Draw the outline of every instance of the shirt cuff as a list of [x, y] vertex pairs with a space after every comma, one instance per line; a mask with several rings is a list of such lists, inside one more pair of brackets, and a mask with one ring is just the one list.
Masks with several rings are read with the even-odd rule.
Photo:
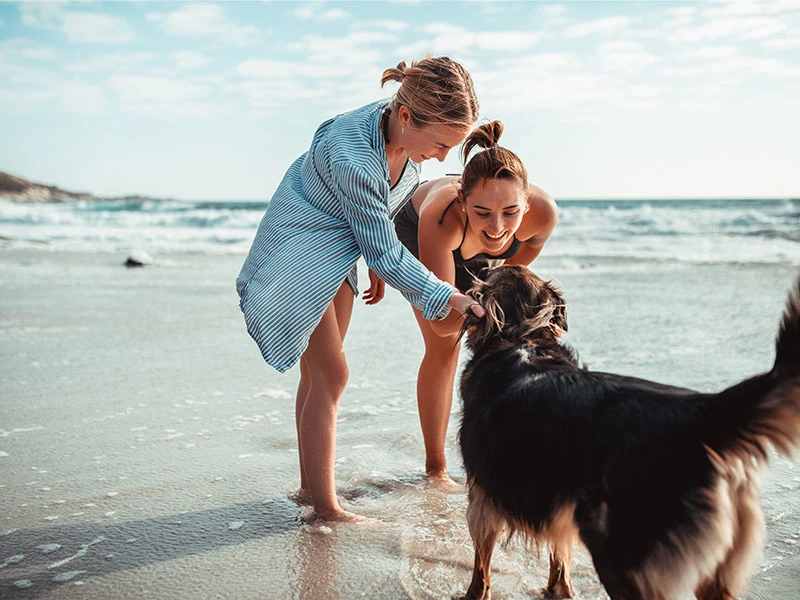
[[442, 282], [435, 286], [433, 290], [426, 292], [423, 299], [424, 307], [422, 314], [423, 318], [430, 320], [446, 318], [450, 311], [450, 307], [446, 305], [452, 295], [458, 289], [447, 283]]

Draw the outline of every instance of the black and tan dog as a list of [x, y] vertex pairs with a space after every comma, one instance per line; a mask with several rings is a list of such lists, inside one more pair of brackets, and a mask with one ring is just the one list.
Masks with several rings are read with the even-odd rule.
[[551, 547], [550, 594], [572, 597], [569, 566], [572, 543], [580, 538], [590, 552], [600, 580], [613, 600], [667, 600], [694, 594], [703, 600], [726, 600], [743, 591], [761, 550], [765, 526], [759, 499], [759, 471], [766, 462], [769, 444], [787, 456], [800, 445], [800, 282], [790, 298], [777, 339], [774, 368], [714, 395], [620, 375], [582, 369], [572, 351], [558, 340], [567, 328], [565, 303], [556, 289], [526, 268], [506, 266], [495, 269], [473, 289], [488, 313], [482, 321], [470, 316], [464, 328], [473, 355], [463, 370], [460, 387], [463, 404], [460, 445], [469, 485], [468, 525], [475, 547], [474, 573], [466, 598], [490, 598], [490, 557], [502, 530], [523, 534], [530, 542]]

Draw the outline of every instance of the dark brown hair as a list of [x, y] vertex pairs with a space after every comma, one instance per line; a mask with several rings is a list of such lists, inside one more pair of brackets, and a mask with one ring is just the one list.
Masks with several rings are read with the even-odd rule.
[[[477, 127], [467, 138], [462, 147], [462, 157], [465, 165], [462, 177], [462, 184], [461, 191], [464, 198], [482, 181], [488, 179], [508, 179], [517, 180], [523, 187], [527, 187], [528, 183], [527, 172], [522, 162], [516, 154], [509, 150], [497, 144], [504, 130], [503, 123], [497, 120]], [[476, 146], [484, 149], [468, 159], [473, 150]]]
[[394, 111], [401, 105], [406, 105], [410, 111], [415, 126], [442, 124], [458, 128], [471, 128], [478, 119], [479, 105], [474, 90], [472, 78], [460, 64], [447, 57], [428, 57], [420, 61], [414, 61], [409, 68], [405, 62], [400, 62], [396, 67], [385, 70], [381, 80], [382, 87], [389, 81], [396, 81], [402, 83], [390, 105], [390, 110]]

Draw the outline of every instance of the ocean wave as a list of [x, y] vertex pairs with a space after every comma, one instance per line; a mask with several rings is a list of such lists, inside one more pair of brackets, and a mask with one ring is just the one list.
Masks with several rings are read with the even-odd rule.
[[[560, 201], [560, 221], [544, 251], [546, 255], [558, 257], [615, 257], [632, 259], [719, 262], [771, 262], [800, 264], [800, 200], [775, 200], [621, 201], [602, 200], [598, 201]], [[0, 201], [0, 236], [5, 247], [26, 244], [85, 251], [119, 251], [134, 247], [146, 249], [151, 252], [246, 253], [268, 203], [239, 201], [119, 200], [110, 199], [46, 204]]]

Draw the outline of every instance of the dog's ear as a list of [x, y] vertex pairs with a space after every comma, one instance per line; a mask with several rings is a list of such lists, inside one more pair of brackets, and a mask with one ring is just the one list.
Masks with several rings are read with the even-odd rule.
[[553, 307], [553, 312], [551, 320], [551, 324], [565, 332], [568, 330], [566, 311], [567, 306], [558, 288], [549, 281], [545, 283], [546, 292]]
[[485, 311], [484, 317], [479, 318], [470, 312], [466, 315], [458, 340], [466, 333], [468, 347], [474, 349], [481, 346], [488, 340], [502, 331], [504, 319], [503, 311], [493, 294], [487, 291], [487, 282], [473, 276], [473, 286], [466, 292], [481, 304]]

